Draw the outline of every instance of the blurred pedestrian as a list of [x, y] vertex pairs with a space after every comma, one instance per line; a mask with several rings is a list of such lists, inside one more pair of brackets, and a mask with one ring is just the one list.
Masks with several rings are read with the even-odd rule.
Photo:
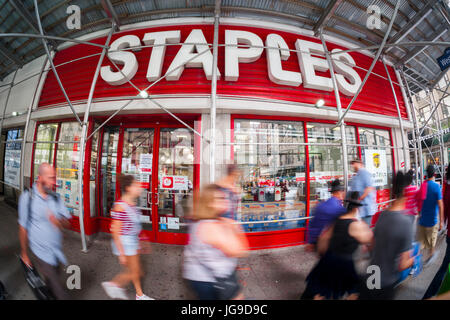
[[351, 191], [346, 199], [347, 209], [330, 227], [323, 231], [319, 238], [317, 246], [318, 251], [322, 256], [320, 260], [307, 277], [307, 286], [301, 298], [302, 299], [339, 299], [348, 294], [348, 299], [355, 298], [360, 280], [355, 268], [353, 256], [360, 244], [369, 244], [372, 240], [373, 234], [367, 224], [357, 219], [359, 209], [362, 205], [359, 199], [359, 193], [355, 191]]
[[447, 232], [446, 241], [447, 243], [446, 250], [443, 261], [438, 271], [433, 279], [424, 295], [423, 299], [426, 299], [436, 295], [438, 292], [442, 282], [449, 267], [450, 261], [450, 230], [449, 226], [450, 218], [450, 166], [448, 166], [443, 184], [443, 198], [444, 212], [445, 220], [447, 224]]
[[[38, 272], [42, 275], [47, 285], [56, 299], [64, 300], [69, 298], [67, 293], [61, 280], [61, 265], [67, 265], [67, 261], [62, 249], [62, 229], [69, 227], [69, 220], [71, 216], [64, 204], [64, 202], [58, 194], [53, 191], [56, 185], [56, 173], [54, 168], [47, 163], [42, 163], [38, 169], [38, 178], [30, 190], [21, 194], [18, 205], [19, 221], [19, 236], [21, 247], [21, 258], [24, 263], [31, 267], [33, 260]], [[33, 259], [30, 259], [28, 252], [28, 246], [29, 246]]]
[[370, 282], [369, 275], [365, 277], [361, 284], [361, 290], [359, 298], [362, 300], [390, 300], [394, 298], [395, 294], [395, 288], [400, 280], [400, 272], [412, 266], [414, 262], [414, 257], [412, 257], [412, 225], [410, 219], [406, 217], [405, 212], [407, 199], [405, 195], [406, 178], [403, 172], [398, 172], [394, 179], [392, 192], [394, 200], [391, 206], [386, 210], [380, 213], [374, 232], [371, 260], [369, 265], [378, 267], [379, 273], [375, 273], [375, 276], [381, 276], [374, 283], [378, 283], [379, 287], [369, 288], [368, 282]]
[[315, 207], [313, 213], [313, 217], [309, 223], [308, 228], [308, 243], [311, 251], [316, 251], [316, 246], [319, 236], [324, 228], [333, 223], [334, 223], [337, 218], [346, 212], [346, 210], [343, 205], [343, 201], [345, 197], [345, 193], [344, 186], [340, 184], [339, 178], [331, 182], [331, 197], [327, 200], [320, 203]]
[[423, 201], [418, 205], [421, 208], [418, 223], [418, 239], [421, 244], [421, 248], [429, 252], [429, 258], [424, 260], [430, 263], [435, 256], [435, 249], [438, 233], [439, 230], [443, 229], [444, 223], [444, 212], [441, 189], [439, 185], [434, 181], [435, 177], [435, 168], [433, 165], [429, 165], [426, 170], [427, 174], [427, 180], [422, 185], [418, 193], [419, 201]]
[[406, 175], [406, 182], [407, 186], [406, 186], [404, 191], [406, 199], [405, 211], [405, 215], [410, 219], [412, 225], [413, 239], [415, 238], [416, 230], [416, 220], [418, 213], [417, 194], [418, 190], [417, 186], [413, 185], [414, 174], [413, 170], [409, 170]]
[[366, 170], [363, 163], [360, 159], [356, 159], [351, 161], [351, 165], [353, 169], [356, 174], [351, 180], [349, 185], [351, 191], [357, 191], [360, 195], [359, 201], [360, 200], [362, 205], [359, 209], [359, 217], [364, 221], [371, 227], [371, 223], [372, 217], [375, 213], [375, 188], [373, 185], [373, 181], [371, 173]]
[[190, 226], [190, 234], [189, 241], [184, 250], [183, 276], [188, 282], [198, 298], [202, 300], [219, 300], [243, 299], [242, 290], [238, 282], [236, 269], [238, 258], [244, 256], [248, 249], [248, 242], [239, 225], [234, 224], [234, 220], [222, 217], [225, 211], [229, 210], [229, 201], [222, 188], [215, 184], [211, 184], [204, 187], [200, 194], [199, 198], [195, 200], [196, 205], [192, 215], [193, 222]]
[[127, 299], [124, 288], [129, 282], [133, 282], [136, 292], [136, 300], [154, 300], [143, 293], [141, 283], [141, 279], [144, 275], [140, 261], [140, 254], [142, 248], [139, 239], [139, 235], [142, 229], [141, 222], [141, 212], [136, 206], [137, 200], [141, 194], [142, 189], [138, 181], [131, 175], [122, 175], [118, 177], [121, 190], [121, 198], [114, 205], [111, 211], [111, 217], [113, 220], [111, 224], [112, 242], [111, 240], [113, 254], [118, 256], [120, 264], [124, 266], [125, 271], [115, 276], [110, 282], [102, 282], [103, 287], [108, 296], [112, 298]]
[[216, 183], [224, 193], [229, 201], [229, 205], [227, 210], [222, 214], [223, 217], [231, 219], [236, 219], [237, 212], [241, 196], [240, 195], [241, 193], [237, 185], [242, 175], [242, 173], [238, 166], [234, 164], [227, 165], [227, 174]]

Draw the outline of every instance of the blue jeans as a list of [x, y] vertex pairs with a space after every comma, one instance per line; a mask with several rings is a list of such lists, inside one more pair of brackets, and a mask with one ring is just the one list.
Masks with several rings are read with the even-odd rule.
[[444, 279], [447, 270], [448, 270], [450, 262], [450, 238], [448, 235], [446, 239], [447, 245], [447, 246], [445, 254], [444, 259], [441, 266], [428, 288], [425, 294], [422, 299], [427, 299], [437, 295], [437, 294]]

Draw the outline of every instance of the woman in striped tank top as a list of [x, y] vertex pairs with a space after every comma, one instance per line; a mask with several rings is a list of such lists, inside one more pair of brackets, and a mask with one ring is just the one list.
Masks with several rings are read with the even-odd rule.
[[116, 202], [111, 211], [111, 216], [113, 220], [111, 225], [112, 241], [112, 250], [115, 255], [119, 257], [119, 262], [125, 267], [125, 271], [115, 277], [109, 282], [103, 282], [102, 284], [107, 294], [112, 298], [127, 299], [123, 287], [132, 281], [136, 290], [136, 300], [154, 300], [146, 295], [142, 292], [141, 279], [143, 272], [140, 264], [139, 255], [140, 248], [139, 243], [139, 235], [142, 229], [140, 219], [141, 213], [135, 204], [142, 191], [140, 186], [133, 176], [129, 175], [120, 175], [119, 180], [121, 191], [121, 199]]

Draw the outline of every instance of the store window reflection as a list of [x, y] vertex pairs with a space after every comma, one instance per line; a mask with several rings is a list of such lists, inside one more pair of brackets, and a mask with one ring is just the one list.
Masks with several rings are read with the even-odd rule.
[[[303, 122], [251, 120], [234, 120], [234, 160], [243, 173], [241, 184], [242, 194], [237, 219], [244, 222], [262, 222], [245, 224], [243, 226], [246, 232], [265, 231], [305, 227], [305, 220], [294, 220], [305, 216], [306, 210], [306, 184], [305, 173], [306, 167]], [[272, 219], [278, 222], [269, 223]]]
[[50, 165], [54, 165], [54, 159], [55, 143], [58, 126], [55, 122], [54, 124], [39, 124], [37, 132], [36, 140], [40, 142], [48, 141], [50, 143], [36, 143], [35, 147], [33, 169], [33, 177], [32, 181], [36, 181], [38, 174], [38, 168], [40, 164], [46, 162], [50, 164]]
[[390, 187], [392, 183], [393, 170], [392, 153], [390, 135], [388, 130], [365, 128], [359, 128], [360, 144], [369, 146], [361, 146], [362, 160], [366, 168], [372, 175], [375, 187], [377, 191], [376, 198], [378, 206], [378, 210], [385, 208], [388, 204], [383, 202], [390, 200]]
[[79, 160], [80, 144], [74, 141], [80, 141], [81, 132], [81, 128], [78, 122], [66, 122], [61, 124], [58, 142], [56, 161], [57, 185], [56, 192], [59, 193], [70, 213], [77, 216], [79, 215], [79, 199], [78, 178]]
[[[341, 144], [341, 134], [340, 127], [331, 124], [315, 123], [307, 123], [307, 127], [309, 150], [310, 184], [310, 208], [312, 209], [321, 201], [327, 200], [331, 195], [329, 191], [331, 181], [338, 178], [344, 185], [344, 171], [343, 154]], [[346, 126], [346, 139], [348, 144], [356, 144], [356, 139], [355, 128], [350, 126]], [[358, 151], [357, 147], [347, 146], [348, 159], [350, 160], [357, 157]], [[314, 143], [319, 144], [329, 144], [327, 145], [314, 145]], [[349, 171], [349, 176], [352, 174]]]

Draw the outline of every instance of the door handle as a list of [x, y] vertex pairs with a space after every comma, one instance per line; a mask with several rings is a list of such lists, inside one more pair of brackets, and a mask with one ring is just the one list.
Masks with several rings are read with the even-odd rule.
[[154, 199], [155, 205], [158, 206], [159, 204], [159, 195], [156, 191], [154, 197]]

